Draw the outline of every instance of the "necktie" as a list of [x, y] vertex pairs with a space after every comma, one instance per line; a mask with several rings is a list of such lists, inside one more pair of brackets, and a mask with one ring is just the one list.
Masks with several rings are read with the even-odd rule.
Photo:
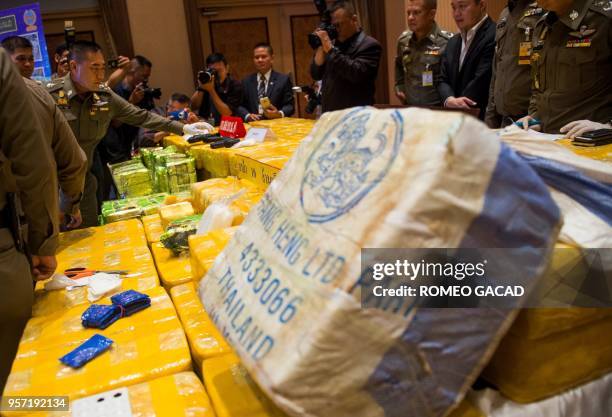
[[260, 80], [258, 88], [258, 97], [261, 98], [265, 96], [265, 86], [266, 82], [265, 77], [260, 75]]

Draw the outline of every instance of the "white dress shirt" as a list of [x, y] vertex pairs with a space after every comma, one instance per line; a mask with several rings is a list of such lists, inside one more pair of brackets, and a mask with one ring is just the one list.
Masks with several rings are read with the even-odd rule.
[[463, 63], [468, 51], [477, 31], [482, 25], [484, 23], [488, 16], [486, 13], [485, 16], [474, 26], [470, 29], [466, 33], [462, 31], [461, 34], [462, 42], [461, 47], [460, 58], [460, 62], [459, 69], [461, 70]]

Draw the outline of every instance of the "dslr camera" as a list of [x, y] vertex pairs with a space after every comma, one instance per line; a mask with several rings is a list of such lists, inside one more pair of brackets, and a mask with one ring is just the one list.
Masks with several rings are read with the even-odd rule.
[[[333, 41], [338, 37], [338, 33], [336, 28], [331, 22], [331, 14], [328, 8], [325, 0], [313, 0], [314, 4], [318, 11], [321, 19], [318, 29], [321, 29], [327, 32], [329, 37]], [[316, 49], [322, 45], [321, 41], [315, 32], [308, 34], [308, 42], [312, 49]]]
[[155, 106], [154, 99], [160, 99], [162, 95], [161, 88], [152, 88], [148, 86], [148, 82], [146, 80], [142, 82], [142, 86], [144, 90], [144, 95], [143, 99], [139, 105], [142, 109], [143, 108], [147, 110], [152, 110]]
[[213, 77], [217, 78], [217, 71], [209, 68], [210, 69], [203, 70], [198, 72], [198, 79], [201, 84], [206, 84], [211, 81]]

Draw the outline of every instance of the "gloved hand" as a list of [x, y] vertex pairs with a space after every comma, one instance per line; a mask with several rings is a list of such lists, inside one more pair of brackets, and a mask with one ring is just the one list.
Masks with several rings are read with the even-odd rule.
[[531, 129], [537, 131], [541, 131], [541, 126], [539, 120], [534, 118], [534, 117], [527, 115], [516, 121], [515, 124], [525, 130]]
[[580, 136], [586, 132], [599, 129], [608, 129], [611, 127], [609, 125], [595, 122], [588, 120], [577, 120], [579, 121], [574, 121], [567, 124], [560, 129], [560, 133], [566, 133], [566, 137], [574, 139], [576, 136]]
[[184, 134], [189, 135], [193, 135], [210, 133], [213, 131], [213, 127], [209, 123], [203, 122], [198, 122], [194, 123], [183, 125], [183, 130]]

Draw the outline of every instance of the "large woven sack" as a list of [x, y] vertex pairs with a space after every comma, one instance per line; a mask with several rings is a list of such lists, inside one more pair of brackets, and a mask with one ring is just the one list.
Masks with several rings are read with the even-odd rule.
[[515, 316], [513, 309], [431, 309], [415, 307], [407, 315], [360, 306], [361, 248], [508, 248], [509, 281], [529, 287], [542, 272], [559, 229], [559, 211], [536, 173], [482, 124], [469, 116], [418, 109], [384, 110], [357, 108], [324, 115], [277, 177], [199, 285], [199, 292], [204, 306], [262, 389], [283, 409], [294, 416], [348, 417], [361, 416], [444, 416], [463, 398]]

